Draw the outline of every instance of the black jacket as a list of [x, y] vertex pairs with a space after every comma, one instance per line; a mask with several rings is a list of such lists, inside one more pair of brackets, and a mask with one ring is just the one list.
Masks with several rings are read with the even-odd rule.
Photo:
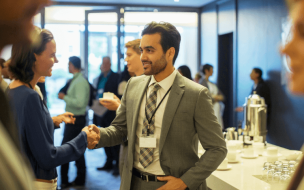
[[[104, 92], [111, 92], [115, 94], [118, 98], [120, 98], [118, 95], [118, 87], [120, 76], [119, 74], [115, 73], [111, 70], [111, 73], [106, 83], [104, 88]], [[116, 116], [116, 111], [112, 111], [108, 110], [104, 113], [104, 115], [100, 117], [99, 116], [94, 114], [93, 123], [102, 127], [107, 127], [109, 126]], [[101, 73], [97, 78], [96, 89], [98, 88], [98, 84], [102, 75]]]
[[254, 91], [256, 91], [256, 95], [257, 94], [265, 99], [265, 103], [267, 104], [267, 114], [268, 116], [271, 111], [271, 103], [270, 94], [270, 90], [268, 86], [264, 81], [265, 80], [261, 79], [258, 84], [255, 90], [253, 86], [252, 89], [251, 93], [252, 95]]

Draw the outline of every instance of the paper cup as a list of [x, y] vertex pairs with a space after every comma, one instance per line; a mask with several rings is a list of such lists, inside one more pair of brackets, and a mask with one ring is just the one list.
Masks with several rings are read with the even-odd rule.
[[108, 92], [104, 92], [103, 94], [103, 98], [106, 99], [114, 99], [114, 93]]

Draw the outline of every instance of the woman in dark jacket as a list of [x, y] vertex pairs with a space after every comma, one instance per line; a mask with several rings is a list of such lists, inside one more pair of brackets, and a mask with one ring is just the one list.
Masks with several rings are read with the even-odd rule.
[[[34, 43], [25, 43], [13, 46], [12, 53], [12, 60], [9, 69], [15, 80], [9, 86], [8, 95], [19, 131], [19, 133], [22, 149], [29, 160], [36, 178], [35, 185], [38, 189], [49, 189], [55, 190], [57, 187], [57, 174], [56, 167], [65, 163], [75, 160], [85, 153], [89, 138], [93, 138], [94, 132], [89, 132], [89, 130], [82, 131], [76, 138], [59, 147], [54, 147], [54, 124], [47, 107], [41, 99], [37, 92], [33, 89], [41, 76], [52, 76], [52, 67], [58, 61], [55, 55], [56, 51], [56, 45], [52, 33], [47, 30], [41, 30], [36, 28], [37, 35]], [[89, 143], [89, 147], [93, 146]]]

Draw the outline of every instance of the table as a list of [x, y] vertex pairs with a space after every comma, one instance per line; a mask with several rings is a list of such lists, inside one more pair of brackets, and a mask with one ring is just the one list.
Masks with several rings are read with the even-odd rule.
[[[287, 183], [273, 183], [272, 185], [254, 176], [262, 176], [262, 168], [265, 161], [266, 163], [266, 157], [260, 156], [254, 159], [247, 159], [241, 158], [239, 153], [240, 162], [236, 163], [229, 163], [232, 167], [232, 169], [225, 171], [214, 171], [207, 179], [207, 185], [210, 189], [215, 190], [281, 190], [286, 189]], [[267, 144], [267, 147], [277, 147], [279, 153], [289, 150], [287, 149], [270, 144]], [[203, 154], [203, 150], [200, 144], [199, 147], [199, 156]], [[279, 160], [281, 160], [285, 157], [280, 157]]]

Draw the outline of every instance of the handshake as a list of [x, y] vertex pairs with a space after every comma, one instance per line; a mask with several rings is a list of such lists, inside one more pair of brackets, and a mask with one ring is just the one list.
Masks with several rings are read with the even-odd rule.
[[100, 139], [100, 135], [99, 130], [97, 126], [93, 124], [92, 124], [88, 126], [87, 126], [82, 129], [82, 131], [86, 132], [87, 136], [88, 148], [90, 149], [94, 149], [95, 147], [98, 143]]

